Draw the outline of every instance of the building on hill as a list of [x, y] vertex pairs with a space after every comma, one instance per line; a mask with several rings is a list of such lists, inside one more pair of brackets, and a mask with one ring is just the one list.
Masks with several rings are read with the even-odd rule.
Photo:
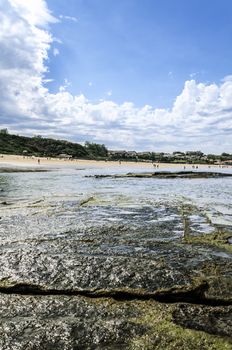
[[73, 157], [71, 155], [65, 154], [59, 154], [57, 157], [61, 159], [70, 159]]
[[136, 157], [137, 156], [137, 152], [133, 151], [127, 151], [125, 155], [127, 156], [125, 157]]
[[124, 150], [109, 150], [108, 152], [109, 156], [117, 157], [121, 157], [126, 155], [127, 152]]

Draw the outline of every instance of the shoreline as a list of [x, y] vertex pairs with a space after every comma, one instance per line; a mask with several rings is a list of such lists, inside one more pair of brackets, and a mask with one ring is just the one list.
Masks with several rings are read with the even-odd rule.
[[127, 161], [93, 160], [79, 159], [71, 160], [67, 159], [63, 159], [42, 157], [32, 157], [17, 155], [8, 155], [2, 154], [0, 157], [0, 166], [22, 166], [26, 167], [31, 166], [57, 166], [66, 167], [79, 165], [82, 166], [95, 166], [114, 167], [116, 166], [123, 167], [121, 166], [152, 168], [153, 169], [160, 168], [185, 168], [183, 167], [190, 168], [196, 167], [201, 168], [232, 168], [232, 166], [226, 166], [214, 164], [201, 164], [179, 163], [163, 163], [155, 162], [153, 163], [149, 162], [145, 162], [137, 161], [139, 162]]

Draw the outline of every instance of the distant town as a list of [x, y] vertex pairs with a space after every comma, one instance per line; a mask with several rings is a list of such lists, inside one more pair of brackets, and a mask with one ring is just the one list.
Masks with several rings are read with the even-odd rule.
[[53, 157], [63, 159], [92, 159], [110, 161], [123, 161], [173, 163], [209, 164], [228, 165], [232, 165], [232, 154], [227, 153], [223, 153], [219, 155], [213, 154], [205, 154], [199, 150], [195, 151], [176, 151], [172, 153], [158, 152], [141, 152], [122, 150], [111, 150], [102, 144], [87, 142], [83, 145], [76, 143], [63, 140], [58, 140], [50, 138], [45, 138], [39, 135], [32, 137], [28, 137], [10, 134], [7, 129], [0, 129], [0, 154], [11, 154], [22, 155], [26, 157], [36, 156], [37, 157]]
[[109, 150], [108, 155], [110, 159], [117, 159], [134, 160], [156, 162], [181, 163], [187, 163], [210, 164], [219, 164], [232, 165], [232, 154], [224, 153], [220, 155], [211, 154], [207, 154], [207, 155], [200, 151], [188, 151], [184, 152], [176, 151], [172, 153], [156, 152], [142, 152], [119, 150]]

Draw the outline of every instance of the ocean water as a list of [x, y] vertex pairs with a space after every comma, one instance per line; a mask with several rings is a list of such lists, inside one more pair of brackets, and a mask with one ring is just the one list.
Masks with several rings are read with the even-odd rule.
[[[113, 227], [117, 230], [124, 230], [126, 236], [161, 241], [177, 240], [182, 238], [184, 233], [183, 212], [188, 211], [188, 220], [193, 235], [212, 233], [218, 227], [228, 230], [232, 228], [232, 178], [191, 179], [123, 178], [105, 178], [99, 179], [89, 176], [99, 174], [113, 174], [135, 172], [154, 171], [153, 167], [145, 169], [137, 167], [119, 166], [102, 166], [98, 165], [86, 167], [77, 164], [67, 167], [50, 167], [49, 172], [29, 173], [0, 173], [0, 231], [1, 239], [5, 242], [9, 240], [48, 237], [68, 237], [68, 233], [73, 232], [84, 235], [95, 230], [106, 230]], [[218, 171], [219, 169], [201, 167], [201, 170]], [[229, 173], [232, 169], [221, 169]]]

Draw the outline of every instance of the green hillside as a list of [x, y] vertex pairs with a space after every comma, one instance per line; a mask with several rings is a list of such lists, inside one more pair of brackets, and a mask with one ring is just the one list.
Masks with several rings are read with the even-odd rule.
[[77, 143], [70, 142], [63, 140], [59, 140], [48, 138], [44, 138], [40, 136], [29, 137], [14, 135], [9, 134], [6, 129], [2, 129], [4, 130], [0, 130], [0, 154], [8, 154], [27, 155], [51, 157], [56, 157], [62, 154], [69, 155], [74, 158], [86, 158], [91, 159], [102, 158], [107, 157], [108, 152], [105, 146], [100, 144], [90, 143], [86, 142], [85, 147]]

